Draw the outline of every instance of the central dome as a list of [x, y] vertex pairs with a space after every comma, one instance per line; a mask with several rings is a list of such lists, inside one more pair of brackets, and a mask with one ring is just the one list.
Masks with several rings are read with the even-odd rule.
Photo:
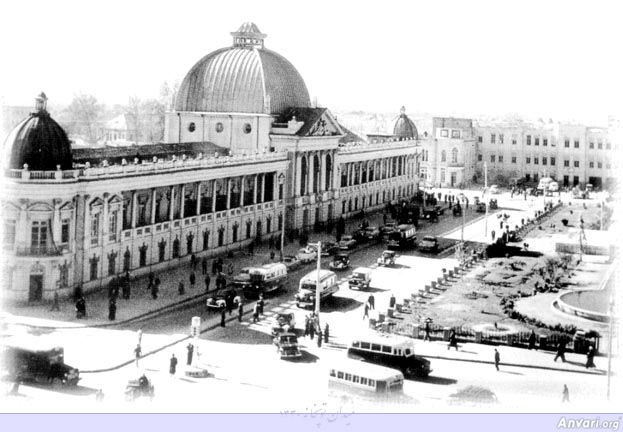
[[277, 53], [264, 48], [264, 37], [254, 23], [245, 23], [235, 32], [231, 33], [234, 38], [234, 46], [217, 50], [202, 58], [187, 74], [182, 83], [177, 94], [175, 106], [175, 111], [223, 112], [280, 114], [291, 107], [311, 107], [309, 93], [301, 76], [289, 61]]

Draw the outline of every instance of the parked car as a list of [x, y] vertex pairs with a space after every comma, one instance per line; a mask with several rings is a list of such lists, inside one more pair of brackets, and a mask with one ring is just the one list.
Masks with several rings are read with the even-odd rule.
[[377, 260], [377, 264], [380, 266], [390, 266], [395, 264], [396, 252], [394, 251], [387, 250], [382, 253], [382, 255]]
[[432, 252], [437, 252], [439, 247], [438, 241], [436, 237], [430, 236], [425, 236], [421, 241], [418, 246], [418, 247], [421, 251]]
[[304, 248], [301, 248], [296, 256], [296, 257], [300, 262], [304, 264], [308, 263], [313, 262], [315, 261], [317, 257], [317, 253], [316, 249], [308, 247]]
[[498, 186], [494, 184], [489, 187], [489, 193], [492, 194], [500, 194], [501, 192]]
[[234, 286], [242, 288], [250, 284], [250, 273], [251, 267], [245, 267], [240, 270], [240, 271], [233, 279]]
[[374, 226], [368, 226], [363, 230], [365, 234], [364, 234], [367, 239], [367, 240], [374, 241], [379, 239], [381, 235], [379, 228]]
[[286, 266], [289, 272], [298, 268], [302, 264], [300, 260], [299, 260], [297, 256], [289, 255], [287, 255], [283, 257], [283, 261], [282, 261]]
[[359, 267], [354, 270], [348, 281], [349, 287], [351, 289], [367, 290], [370, 286], [371, 277], [372, 269], [364, 267]]
[[295, 328], [295, 317], [294, 313], [278, 313], [275, 318], [274, 323], [272, 329], [272, 333], [273, 337], [278, 335], [282, 333], [296, 333]]
[[287, 359], [300, 358], [302, 355], [299, 349], [297, 336], [293, 333], [289, 333], [281, 333], [275, 336], [273, 340], [274, 344], [277, 346], [277, 350], [282, 360], [283, 359]]
[[339, 251], [339, 247], [337, 243], [336, 242], [328, 241], [323, 241], [321, 244], [321, 256], [328, 256], [333, 255], [337, 252]]
[[349, 250], [355, 247], [357, 243], [357, 241], [352, 237], [354, 236], [347, 235], [342, 237], [341, 241], [339, 243], [339, 248], [342, 250]]
[[333, 259], [329, 264], [329, 268], [332, 270], [344, 270], [348, 268], [350, 264], [349, 254], [343, 252], [339, 252], [341, 253], [336, 254]]
[[381, 234], [383, 235], [387, 235], [393, 232], [397, 229], [398, 223], [393, 221], [389, 221], [383, 225], [380, 229]]

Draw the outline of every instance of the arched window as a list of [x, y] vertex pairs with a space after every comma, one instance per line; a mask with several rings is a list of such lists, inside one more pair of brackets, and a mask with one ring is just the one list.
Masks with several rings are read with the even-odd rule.
[[313, 160], [313, 191], [314, 193], [318, 193], [320, 188], [320, 176], [321, 170], [320, 163], [320, 159], [318, 155], [314, 155]]
[[325, 174], [325, 190], [329, 190], [332, 189], [332, 160], [330, 155], [326, 155]]
[[456, 147], [452, 149], [451, 158], [452, 163], [457, 163], [458, 157], [458, 150]]
[[305, 156], [301, 156], [301, 168], [300, 177], [301, 181], [300, 186], [300, 195], [305, 195], [306, 193], [306, 188], [308, 172], [307, 164], [307, 160]]
[[441, 155], [441, 162], [446, 162], [446, 151], [444, 150], [442, 150]]

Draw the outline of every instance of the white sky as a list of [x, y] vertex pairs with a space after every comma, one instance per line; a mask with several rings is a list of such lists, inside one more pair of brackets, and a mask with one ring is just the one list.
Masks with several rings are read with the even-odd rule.
[[254, 21], [267, 36], [266, 46], [288, 58], [303, 76], [312, 97], [333, 110], [397, 111], [404, 104], [409, 112], [426, 112], [438, 115], [464, 115], [518, 113], [525, 115], [574, 119], [593, 124], [604, 124], [607, 114], [615, 114], [623, 97], [621, 90], [622, 14], [615, 2], [533, 1], [359, 1], [197, 1], [58, 1], [0, 1], [0, 97], [8, 105], [30, 105], [36, 93], [45, 91], [53, 103], [68, 103], [76, 92], [92, 93], [104, 103], [127, 103], [128, 96], [157, 97], [162, 81], [181, 81], [191, 66], [207, 53], [232, 43], [230, 34], [244, 21]]

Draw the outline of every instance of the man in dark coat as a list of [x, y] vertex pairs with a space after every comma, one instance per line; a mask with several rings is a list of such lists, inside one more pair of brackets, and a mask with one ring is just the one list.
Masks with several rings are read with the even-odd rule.
[[449, 343], [447, 347], [448, 351], [451, 347], [454, 347], [458, 352], [458, 345], [456, 335], [456, 333], [454, 329], [452, 329], [450, 335], [449, 339]]
[[187, 364], [189, 367], [192, 363], [192, 360], [194, 351], [194, 347], [192, 343], [189, 343], [187, 346]]
[[497, 371], [499, 371], [500, 357], [500, 355], [496, 348], [495, 350], [494, 348], [495, 353], [494, 356], [494, 363]]
[[323, 334], [324, 338], [324, 342], [327, 343], [328, 343], [329, 339], [329, 325], [330, 324], [326, 323], [325, 328]]
[[173, 353], [172, 356], [170, 360], [170, 363], [169, 372], [171, 376], [174, 376], [176, 372], [176, 368], [178, 360], [177, 359]]
[[528, 340], [529, 344], [529, 348], [530, 350], [535, 349], [536, 343], [536, 335], [534, 331], [535, 330], [532, 330]]
[[430, 334], [430, 321], [428, 320], [426, 320], [425, 325], [425, 334], [424, 341], [431, 341]]
[[190, 261], [192, 269], [194, 272], [196, 269], [197, 259], [195, 253], [191, 254], [191, 258]]
[[264, 309], [264, 301], [263, 294], [261, 294], [259, 295], [258, 306], [258, 311], [260, 315], [263, 315]]
[[587, 356], [586, 361], [586, 368], [594, 368], [596, 367], [594, 363], [595, 350], [593, 346], [591, 344], [588, 349], [586, 356]]
[[117, 310], [116, 302], [114, 298], [111, 298], [109, 302], [109, 312], [108, 317], [110, 321], [114, 321], [116, 318], [116, 308]]
[[204, 256], [202, 259], [201, 263], [202, 265], [202, 273], [203, 275], [207, 274], [207, 258]]
[[371, 309], [375, 309], [375, 299], [373, 295], [371, 294], [368, 299], [369, 308]]
[[243, 313], [243, 304], [241, 300], [238, 305], [238, 321], [240, 322], [242, 321]]
[[81, 318], [85, 318], [86, 316], [86, 303], [84, 297], [81, 297], [77, 300], [76, 305], [76, 317], [80, 319]]
[[209, 274], [206, 274], [205, 280], [205, 284], [206, 292], [209, 291], [210, 283], [211, 280]]
[[396, 299], [393, 293], [392, 294], [390, 298], [389, 305], [390, 308], [394, 308], [396, 304]]
[[180, 281], [178, 287], [178, 291], [179, 295], [184, 295], [185, 291], [184, 284], [182, 281]]
[[563, 363], [567, 360], [565, 359], [566, 345], [566, 341], [562, 339], [561, 339], [558, 344], [557, 353], [554, 359], [555, 363], [559, 357], [561, 359]]
[[316, 328], [315, 327], [315, 323], [312, 321], [310, 321], [310, 330], [309, 335], [311, 340], [313, 340], [316, 332], [315, 333]]
[[193, 289], [195, 284], [196, 279], [194, 271], [191, 271], [189, 278], [190, 286], [191, 289]]

